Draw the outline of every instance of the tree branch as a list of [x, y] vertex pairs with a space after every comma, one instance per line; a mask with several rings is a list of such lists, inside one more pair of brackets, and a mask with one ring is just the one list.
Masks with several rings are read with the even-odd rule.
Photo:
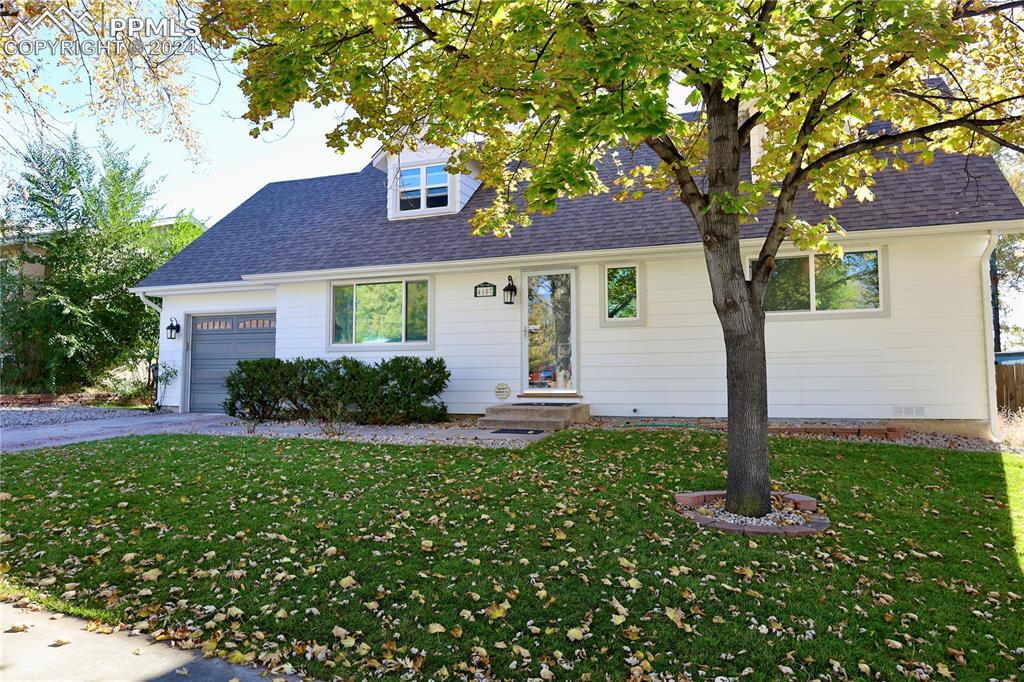
[[980, 0], [967, 0], [964, 4], [957, 9], [953, 14], [953, 19], [956, 20], [998, 13], [1016, 8], [1024, 8], [1024, 0], [1012, 0], [1005, 2], [986, 5]]
[[700, 225], [700, 215], [706, 210], [708, 203], [707, 196], [701, 191], [687, 165], [687, 161], [682, 155], [668, 136], [646, 137], [643, 142], [656, 153], [661, 159], [673, 172], [680, 188], [683, 200]]
[[458, 54], [459, 50], [454, 46], [450, 44], [440, 45], [437, 40], [438, 33], [427, 25], [420, 16], [420, 10], [415, 9], [404, 3], [396, 3], [402, 11], [405, 17], [408, 18], [412, 25], [424, 33], [440, 46], [441, 49], [450, 54]]
[[912, 139], [928, 139], [931, 133], [958, 127], [964, 127], [974, 130], [1001, 126], [1024, 120], [1024, 115], [1016, 116], [1006, 116], [995, 119], [971, 119], [975, 111], [962, 117], [938, 122], [907, 131], [876, 136], [855, 141], [824, 154], [802, 168], [799, 173], [797, 180], [802, 184], [810, 173], [828, 164], [851, 155], [892, 146], [900, 142]]

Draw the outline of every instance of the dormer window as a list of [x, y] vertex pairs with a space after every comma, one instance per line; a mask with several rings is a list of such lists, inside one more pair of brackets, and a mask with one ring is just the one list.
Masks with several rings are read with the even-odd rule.
[[413, 168], [402, 169], [399, 173], [399, 188], [398, 207], [400, 212], [407, 212], [448, 207], [449, 201], [448, 176], [444, 165], [432, 165]]

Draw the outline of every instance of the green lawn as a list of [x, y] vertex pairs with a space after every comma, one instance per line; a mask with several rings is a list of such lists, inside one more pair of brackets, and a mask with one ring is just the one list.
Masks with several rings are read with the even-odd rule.
[[749, 679], [864, 677], [902, 678], [896, 666], [963, 680], [1020, 678], [1024, 660], [1024, 457], [792, 439], [773, 439], [773, 473], [782, 486], [823, 499], [835, 532], [815, 538], [748, 538], [700, 531], [669, 508], [675, 491], [722, 486], [725, 441], [704, 432], [627, 433], [579, 430], [563, 432], [521, 451], [184, 436], [129, 438], [3, 457], [2, 560], [9, 590], [42, 590], [51, 605], [111, 621], [147, 622], [151, 632], [237, 659], [289, 665], [318, 677], [363, 678], [373, 670], [417, 668], [423, 676], [461, 678], [479, 670], [497, 679], [624, 679], [630, 674], [740, 676]]

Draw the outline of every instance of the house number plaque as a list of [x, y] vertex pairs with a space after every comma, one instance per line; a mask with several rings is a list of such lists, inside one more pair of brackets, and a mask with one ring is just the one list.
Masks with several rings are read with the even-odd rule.
[[482, 282], [484, 283], [477, 284], [474, 289], [474, 297], [478, 298], [481, 297], [496, 297], [496, 285], [488, 282]]

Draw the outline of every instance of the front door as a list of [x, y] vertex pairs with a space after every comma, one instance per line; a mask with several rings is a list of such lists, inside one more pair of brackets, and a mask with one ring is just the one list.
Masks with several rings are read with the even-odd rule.
[[528, 393], [575, 393], [577, 389], [577, 360], [576, 356], [574, 271], [569, 270], [524, 273], [527, 291], [524, 313], [524, 349], [525, 371], [524, 384]]

